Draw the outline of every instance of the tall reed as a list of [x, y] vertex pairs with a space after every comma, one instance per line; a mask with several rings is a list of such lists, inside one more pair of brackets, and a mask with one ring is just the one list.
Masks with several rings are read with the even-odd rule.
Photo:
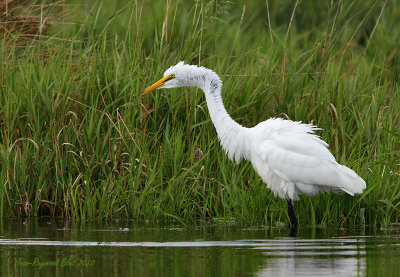
[[399, 220], [400, 173], [399, 164], [400, 124], [399, 56], [398, 49], [400, 9], [394, 1], [384, 1], [287, 2], [273, 1], [234, 2], [214, 1], [177, 2], [87, 1], [83, 4], [51, 5], [32, 12], [49, 18], [50, 28], [34, 40], [22, 43], [16, 38], [3, 36], [1, 41], [2, 81], [0, 92], [0, 217], [19, 217], [48, 215], [76, 219], [132, 218], [137, 219], [171, 219], [186, 223], [198, 219], [220, 218], [239, 222], [274, 224], [288, 221], [283, 200], [278, 199], [269, 191], [248, 162], [235, 163], [229, 160], [221, 148], [209, 117], [203, 93], [193, 88], [160, 91], [144, 98], [136, 97], [141, 90], [160, 77], [165, 69], [181, 60], [188, 63], [204, 65], [216, 71], [224, 81], [223, 96], [228, 112], [242, 125], [252, 126], [270, 117], [281, 117], [315, 124], [324, 129], [319, 135], [330, 144], [330, 149], [339, 162], [352, 168], [367, 181], [367, 188], [362, 196], [323, 194], [313, 197], [304, 196], [296, 205], [300, 222], [306, 225], [354, 225], [389, 226]]

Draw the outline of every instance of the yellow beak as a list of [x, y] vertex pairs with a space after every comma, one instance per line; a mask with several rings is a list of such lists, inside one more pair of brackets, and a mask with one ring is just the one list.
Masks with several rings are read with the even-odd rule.
[[138, 95], [140, 97], [145, 95], [151, 92], [152, 91], [157, 89], [163, 86], [167, 81], [176, 78], [172, 75], [169, 75], [162, 78], [158, 81], [149, 87], [147, 88]]

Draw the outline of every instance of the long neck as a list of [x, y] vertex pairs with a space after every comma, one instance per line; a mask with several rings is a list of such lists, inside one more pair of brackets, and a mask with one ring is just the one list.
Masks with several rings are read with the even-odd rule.
[[239, 162], [241, 158], [248, 159], [249, 140], [247, 137], [248, 133], [248, 129], [242, 126], [233, 120], [227, 112], [223, 104], [221, 96], [221, 91], [222, 83], [218, 76], [213, 72], [211, 71], [203, 85], [201, 87], [205, 93], [207, 104], [211, 119], [215, 127], [222, 146], [227, 153], [229, 158], [234, 159]]

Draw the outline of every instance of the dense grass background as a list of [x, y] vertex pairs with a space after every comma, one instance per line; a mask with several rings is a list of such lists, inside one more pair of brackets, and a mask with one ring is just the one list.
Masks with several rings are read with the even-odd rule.
[[161, 91], [142, 98], [136, 96], [141, 90], [160, 78], [165, 69], [181, 60], [214, 69], [224, 81], [223, 96], [228, 112], [242, 125], [252, 126], [270, 117], [281, 117], [315, 124], [324, 129], [320, 133], [339, 162], [353, 169], [367, 181], [367, 188], [362, 196], [320, 194], [315, 197], [304, 197], [295, 204], [301, 225], [353, 225], [390, 226], [400, 220], [400, 94], [399, 83], [400, 61], [400, 6], [396, 0], [380, 1], [233, 1], [120, 1], [56, 2], [30, 1], [28, 5], [14, 12], [32, 13], [47, 30], [32, 39], [20, 38], [24, 31], [19, 26], [1, 33], [0, 148], [0, 217], [21, 217], [47, 215], [78, 219], [132, 218], [137, 219], [172, 219], [184, 222], [209, 218], [233, 219], [242, 223], [274, 224], [287, 221], [286, 202], [273, 196], [248, 162], [235, 163], [229, 160], [219, 145], [202, 92], [192, 88]]

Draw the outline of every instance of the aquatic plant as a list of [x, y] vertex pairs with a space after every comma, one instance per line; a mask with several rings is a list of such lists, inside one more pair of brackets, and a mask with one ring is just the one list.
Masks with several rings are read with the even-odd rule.
[[[171, 219], [183, 222], [216, 217], [250, 223], [255, 222], [274, 224], [289, 220], [284, 202], [274, 197], [248, 163], [235, 164], [226, 157], [218, 142], [207, 113], [204, 96], [200, 91], [184, 92], [180, 90], [149, 96], [143, 102], [136, 95], [167, 67], [179, 61], [211, 67], [223, 78], [225, 91], [238, 91], [222, 95], [229, 114], [242, 125], [251, 126], [270, 117], [281, 117], [315, 124], [324, 129], [319, 135], [330, 144], [330, 148], [337, 160], [353, 169], [366, 180], [367, 188], [361, 196], [355, 197], [321, 194], [314, 198], [304, 197], [297, 203], [299, 221], [305, 224], [318, 225], [364, 224], [389, 226], [399, 221], [400, 185], [399, 177], [400, 121], [399, 61], [398, 42], [400, 9], [395, 1], [378, 2], [362, 1], [310, 4], [305, 2], [283, 3], [277, 1], [229, 2], [210, 1], [153, 3], [124, 1], [106, 2], [99, 1], [84, 5], [73, 4], [43, 10], [47, 16], [62, 14], [45, 33], [21, 47], [17, 41], [1, 38], [0, 141], [0, 217], [21, 217], [46, 215], [80, 219], [99, 219], [121, 217], [140, 219]], [[195, 157], [198, 148], [203, 154]]]

